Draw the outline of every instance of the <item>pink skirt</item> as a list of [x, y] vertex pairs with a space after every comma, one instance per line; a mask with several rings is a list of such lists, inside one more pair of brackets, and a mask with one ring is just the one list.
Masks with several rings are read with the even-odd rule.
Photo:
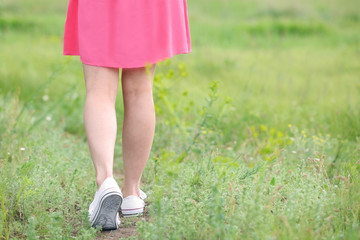
[[63, 46], [63, 55], [78, 55], [84, 64], [99, 66], [121, 68], [132, 68], [141, 67], [164, 60], [178, 54], [183, 54], [191, 52], [191, 42], [186, 0], [69, 0], [67, 14], [64, 31]]

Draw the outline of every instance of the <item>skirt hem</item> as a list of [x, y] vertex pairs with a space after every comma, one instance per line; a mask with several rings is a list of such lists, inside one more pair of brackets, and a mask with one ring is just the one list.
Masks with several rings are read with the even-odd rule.
[[81, 55], [79, 53], [67, 52], [63, 52], [63, 55], [74, 56], [80, 56], [80, 61], [85, 64], [90, 65], [103, 67], [120, 68], [136, 68], [145, 67], [146, 65], [146, 63], [151, 64], [152, 64], [166, 60], [171, 58], [176, 55], [192, 53], [192, 50], [187, 50], [189, 51], [184, 51], [176, 52], [167, 56], [163, 57], [159, 57], [154, 60], [151, 60], [144, 63], [138, 64], [132, 64], [128, 65], [120, 64], [116, 64], [98, 63], [87, 61], [82, 59]]

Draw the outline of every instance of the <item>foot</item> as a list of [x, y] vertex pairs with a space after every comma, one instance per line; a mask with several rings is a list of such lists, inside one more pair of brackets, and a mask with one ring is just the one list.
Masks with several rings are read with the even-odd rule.
[[142, 215], [144, 210], [145, 204], [145, 202], [140, 197], [133, 195], [131, 195], [124, 198], [122, 203], [121, 206], [121, 210], [124, 217], [128, 217], [133, 216]]
[[123, 201], [123, 197], [120, 189], [117, 183], [113, 177], [107, 177], [96, 192], [93, 202], [89, 205], [89, 218], [92, 227], [100, 226], [102, 230], [114, 230], [118, 228], [121, 222], [119, 215], [119, 209]]

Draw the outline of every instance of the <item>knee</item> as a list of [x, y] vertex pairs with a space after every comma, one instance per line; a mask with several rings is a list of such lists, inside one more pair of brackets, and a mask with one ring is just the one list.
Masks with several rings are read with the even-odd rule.
[[89, 100], [93, 100], [99, 103], [115, 103], [116, 99], [117, 91], [113, 90], [115, 89], [100, 87], [102, 88], [97, 88], [93, 87], [95, 88], [88, 88], [86, 91], [86, 99]]
[[152, 87], [151, 85], [147, 83], [142, 83], [144, 84], [130, 84], [125, 87], [123, 87], [123, 95], [126, 97], [137, 97], [139, 96], [152, 94]]
[[147, 72], [145, 68], [135, 68], [131, 69], [125, 69], [123, 70], [122, 79], [122, 86], [123, 94], [129, 96], [129, 97], [133, 96], [137, 96], [145, 94], [149, 94], [152, 93], [152, 89], [153, 75], [152, 71], [148, 71]]

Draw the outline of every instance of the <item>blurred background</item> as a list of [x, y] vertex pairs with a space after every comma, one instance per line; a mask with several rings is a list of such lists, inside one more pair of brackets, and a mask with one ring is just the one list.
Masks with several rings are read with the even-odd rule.
[[[249, 121], [256, 123], [266, 122], [281, 128], [286, 126], [289, 122], [302, 126], [315, 128], [324, 132], [328, 131], [354, 139], [360, 128], [358, 120], [359, 115], [360, 53], [359, 41], [360, 37], [360, 2], [356, 0], [347, 0], [343, 1], [329, 0], [304, 1], [270, 0], [238, 1], [232, 0], [199, 0], [188, 2], [188, 8], [193, 49], [191, 54], [174, 57], [167, 66], [159, 67], [156, 73], [165, 73], [172, 67], [183, 61], [187, 70], [187, 79], [173, 80], [171, 97], [178, 98], [179, 93], [185, 90], [189, 91], [188, 98], [197, 103], [207, 92], [207, 84], [213, 80], [219, 80], [221, 93], [233, 99], [234, 106], [232, 119], [238, 128]], [[65, 98], [51, 114], [54, 121], [67, 120], [66, 131], [84, 134], [79, 112], [82, 108], [84, 97], [84, 84], [81, 63], [78, 57], [67, 57], [62, 55], [63, 33], [68, 1], [49, 2], [44, 0], [31, 1], [0, 0], [0, 93], [5, 94], [12, 91], [20, 91], [20, 100], [27, 102], [38, 89], [38, 94], [30, 104], [34, 109], [46, 108], [60, 99]], [[118, 112], [121, 116], [121, 104], [117, 104]], [[344, 124], [351, 127], [344, 130]], [[72, 94], [64, 94], [69, 90]]]

